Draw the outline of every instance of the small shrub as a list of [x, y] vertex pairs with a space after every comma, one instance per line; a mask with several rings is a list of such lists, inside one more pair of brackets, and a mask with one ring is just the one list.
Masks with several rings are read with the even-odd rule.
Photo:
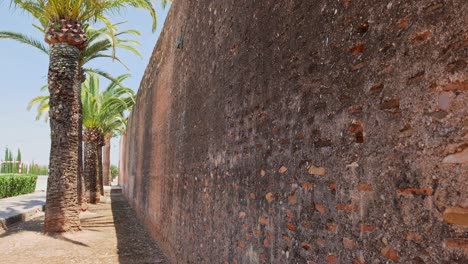
[[119, 172], [119, 168], [115, 165], [111, 165], [111, 176], [112, 180], [116, 177], [118, 176]]
[[28, 194], [34, 192], [36, 185], [37, 179], [37, 175], [16, 175], [10, 174], [8, 175], [0, 175], [0, 198], [12, 197], [24, 194]]

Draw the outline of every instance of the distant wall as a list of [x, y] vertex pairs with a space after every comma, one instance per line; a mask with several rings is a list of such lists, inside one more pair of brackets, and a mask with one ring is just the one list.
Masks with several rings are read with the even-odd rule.
[[187, 1], [175, 0], [160, 38], [144, 76], [123, 144], [121, 180], [125, 194], [167, 254], [177, 263], [468, 263], [468, 5], [466, 1], [326, 0], [291, 1], [213, 0]]

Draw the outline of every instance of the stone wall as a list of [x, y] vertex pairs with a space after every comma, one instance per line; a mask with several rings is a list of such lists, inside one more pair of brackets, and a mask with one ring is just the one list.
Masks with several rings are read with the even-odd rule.
[[125, 193], [143, 221], [175, 263], [468, 263], [468, 4], [463, 0], [432, 1], [366, 0], [283, 0], [211, 0], [187, 1], [175, 0], [144, 77], [122, 146], [121, 181]]

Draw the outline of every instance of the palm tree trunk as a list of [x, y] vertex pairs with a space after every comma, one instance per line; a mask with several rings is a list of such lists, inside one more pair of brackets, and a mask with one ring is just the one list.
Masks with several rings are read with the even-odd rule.
[[103, 150], [103, 144], [102, 140], [98, 146], [97, 164], [98, 172], [97, 170], [99, 183], [100, 191], [100, 195], [104, 196], [104, 190], [103, 185], [104, 187], [103, 180], [103, 164], [102, 160], [103, 154], [102, 148]]
[[78, 73], [80, 52], [78, 48], [72, 46], [66, 43], [58, 43], [50, 45], [50, 57], [48, 77], [48, 83], [50, 95], [49, 103], [50, 107], [51, 147], [50, 153], [49, 172], [46, 201], [44, 228], [44, 232], [49, 233], [57, 232], [76, 231], [81, 229], [79, 216], [80, 210], [78, 206], [77, 185], [78, 159], [77, 155], [79, 140], [79, 118], [75, 93], [75, 85], [76, 77]]
[[108, 186], [111, 184], [110, 165], [110, 156], [111, 144], [110, 146], [112, 135], [110, 135], [105, 138], [105, 142], [103, 156], [103, 179], [104, 185]]
[[85, 78], [84, 74], [82, 69], [80, 69], [80, 73], [77, 77], [76, 85], [75, 90], [78, 101], [77, 101], [79, 109], [79, 136], [78, 159], [78, 187], [77, 185], [78, 193], [78, 200], [81, 211], [86, 211], [88, 207], [86, 200], [85, 193], [85, 182], [83, 176], [83, 128], [82, 124], [83, 118], [82, 108], [81, 95], [81, 86]]
[[86, 129], [84, 139], [85, 143], [84, 150], [84, 167], [83, 171], [85, 183], [86, 190], [86, 194], [89, 198], [89, 202], [95, 204], [100, 202], [100, 189], [98, 175], [98, 161], [97, 163], [98, 155], [98, 148], [99, 146], [97, 138], [93, 135], [96, 133], [94, 129]]

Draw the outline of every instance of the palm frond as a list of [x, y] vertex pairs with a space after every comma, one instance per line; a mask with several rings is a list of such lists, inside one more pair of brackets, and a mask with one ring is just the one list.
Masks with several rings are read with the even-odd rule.
[[130, 70], [130, 68], [121, 60], [117, 57], [113, 57], [110, 55], [99, 53], [94, 55], [93, 55], [87, 58], [83, 62], [83, 64], [85, 64], [92, 60], [99, 58], [110, 58], [120, 63], [126, 70]]
[[24, 44], [29, 45], [33, 47], [38, 49], [44, 53], [48, 55], [49, 54], [49, 50], [39, 41], [20, 33], [8, 31], [0, 31], [0, 39], [9, 39], [17, 41]]
[[119, 42], [116, 46], [123, 49], [127, 50], [131, 52], [142, 59], [143, 58], [139, 51], [135, 48], [133, 46], [120, 43]]
[[11, 0], [11, 3], [17, 7], [31, 14], [40, 21], [44, 28], [47, 27], [50, 22], [57, 21], [64, 19], [71, 21], [78, 21], [83, 24], [87, 24], [100, 20], [105, 23], [107, 18], [106, 15], [117, 12], [126, 7], [132, 7], [147, 10], [152, 18], [153, 22], [151, 30], [156, 31], [156, 12], [151, 0], [115, 0], [111, 1], [107, 0]]
[[49, 96], [44, 96], [46, 95], [42, 96], [38, 96], [33, 98], [28, 104], [27, 109], [30, 111], [34, 105], [37, 105], [37, 109], [36, 120], [38, 120], [42, 118], [44, 115], [44, 119], [47, 123], [48, 118], [49, 104]]
[[[111, 82], [107, 88], [102, 91], [99, 88], [99, 77], [95, 74], [90, 74], [89, 78], [83, 83], [82, 90], [83, 124], [84, 128], [98, 128], [104, 135], [111, 134], [125, 126], [126, 119], [124, 115], [126, 111], [130, 110], [134, 103], [134, 97], [135, 95], [132, 89]], [[126, 74], [115, 77], [116, 81], [122, 82], [131, 75]]]

